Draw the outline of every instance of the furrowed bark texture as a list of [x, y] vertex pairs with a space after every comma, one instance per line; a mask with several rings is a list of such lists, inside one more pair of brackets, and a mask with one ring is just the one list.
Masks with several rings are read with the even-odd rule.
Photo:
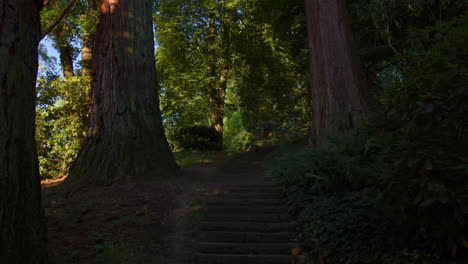
[[78, 157], [70, 171], [69, 181], [91, 179], [100, 184], [109, 185], [118, 178], [132, 180], [140, 177], [171, 176], [176, 174], [177, 166], [167, 142], [162, 125], [156, 79], [152, 22], [152, 1], [148, 0], [129, 1], [119, 0], [102, 0], [99, 7], [99, 11], [94, 62], [94, 71], [92, 79], [92, 93], [89, 126], [87, 137]]
[[37, 47], [40, 36], [40, 25], [39, 12], [42, 6], [42, 0], [0, 0], [0, 147], [0, 262], [10, 264], [49, 263], [46, 245], [46, 229], [41, 201], [40, 179], [34, 138], [35, 124], [35, 86], [38, 64], [38, 56]]
[[[95, 34], [91, 33], [84, 36], [83, 35], [82, 51], [81, 49], [82, 57], [82, 76], [91, 76], [92, 74], [93, 51], [93, 50], [95, 42]], [[92, 10], [97, 10], [97, 5], [96, 0], [88, 0], [88, 8], [89, 8], [88, 12]]]
[[329, 129], [337, 131], [346, 131], [353, 127], [357, 121], [365, 116], [367, 112], [367, 105], [363, 77], [357, 55], [353, 48], [351, 28], [344, 0], [305, 0], [306, 18], [307, 22], [311, 75], [312, 105], [312, 129], [310, 141], [313, 146], [320, 141], [321, 132], [325, 129]]

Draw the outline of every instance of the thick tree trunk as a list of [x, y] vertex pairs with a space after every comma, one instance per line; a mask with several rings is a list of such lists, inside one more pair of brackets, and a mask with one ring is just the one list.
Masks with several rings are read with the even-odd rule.
[[[91, 76], [92, 72], [93, 52], [93, 50], [95, 42], [95, 33], [89, 32], [87, 34], [83, 36], [82, 43], [82, 51], [81, 49], [82, 57], [82, 76]], [[97, 5], [96, 0], [88, 0], [88, 11], [97, 10]]]
[[353, 47], [351, 29], [346, 9], [345, 0], [305, 0], [305, 4], [310, 58], [312, 99], [312, 120], [311, 145], [317, 144], [320, 140], [321, 132], [325, 129], [337, 131], [346, 131], [353, 127], [357, 121], [366, 115], [367, 107], [365, 88], [359, 61]]
[[37, 47], [40, 36], [40, 25], [39, 12], [42, 5], [42, 0], [0, 0], [0, 145], [0, 262], [12, 264], [49, 263], [46, 245], [46, 229], [43, 210], [41, 204], [41, 194], [39, 172], [34, 138], [35, 124], [35, 86], [38, 64], [38, 58]]
[[146, 178], [156, 176], [172, 176], [176, 174], [177, 166], [167, 142], [162, 124], [156, 80], [152, 18], [152, 0], [131, 1], [115, 0], [102, 0], [100, 4], [97, 31], [92, 83], [92, 94], [89, 127], [86, 139], [77, 159], [71, 169], [67, 180], [71, 181], [82, 180], [93, 180], [101, 184], [109, 185], [118, 178], [127, 179]]

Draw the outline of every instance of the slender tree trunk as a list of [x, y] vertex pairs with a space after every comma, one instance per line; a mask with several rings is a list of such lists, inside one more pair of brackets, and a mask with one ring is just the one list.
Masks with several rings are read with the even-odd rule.
[[208, 75], [210, 79], [209, 86], [210, 114], [210, 121], [211, 127], [215, 130], [217, 135], [216, 140], [216, 145], [218, 149], [222, 149], [222, 136], [223, 128], [224, 106], [224, 94], [220, 91], [218, 81], [218, 77], [216, 63], [217, 58], [216, 45], [215, 43], [216, 39], [216, 35], [215, 14], [210, 12], [208, 20], [208, 30], [207, 35], [208, 55], [207, 53], [208, 61]]
[[167, 142], [162, 124], [156, 80], [152, 18], [152, 0], [131, 1], [117, 0], [102, 0], [100, 4], [97, 31], [92, 83], [92, 94], [89, 127], [86, 139], [77, 159], [70, 170], [68, 181], [85, 180], [93, 180], [100, 184], [110, 185], [114, 181], [118, 179], [125, 179], [148, 178], [156, 176], [172, 176], [176, 174], [177, 166]]
[[[81, 49], [82, 57], [82, 76], [91, 76], [92, 72], [93, 50], [95, 42], [95, 35], [94, 31], [90, 31], [92, 32], [87, 32], [87, 34], [83, 36], [82, 51]], [[96, 0], [88, 0], [88, 13], [97, 10], [97, 5]]]
[[55, 44], [59, 52], [60, 61], [62, 69], [62, 73], [64, 77], [70, 77], [74, 76], [73, 61], [73, 49], [69, 41], [66, 39], [65, 20], [63, 20], [53, 31], [54, 41], [55, 39]]
[[42, 0], [0, 0], [0, 137], [0, 262], [11, 264], [49, 263], [46, 245], [46, 229], [43, 210], [41, 204], [41, 194], [39, 172], [34, 138], [35, 124], [35, 86], [38, 64], [38, 56], [37, 47], [40, 36], [40, 25], [39, 12], [42, 7]]
[[86, 35], [87, 36], [83, 36], [82, 51], [81, 49], [82, 55], [82, 76], [88, 76], [90, 77], [92, 73], [92, 61], [93, 57], [92, 52], [94, 44], [94, 36]]
[[358, 58], [353, 47], [351, 29], [344, 0], [305, 0], [306, 17], [307, 23], [310, 60], [310, 66], [312, 74], [311, 80], [312, 100], [312, 129], [310, 141], [313, 146], [320, 141], [321, 132], [325, 129], [329, 129], [337, 131], [346, 131], [353, 127], [357, 121], [365, 116], [367, 111], [367, 105], [363, 77]]
[[[217, 53], [216, 36], [215, 13], [210, 13], [208, 21], [209, 21], [207, 38], [208, 48], [208, 69], [211, 80], [209, 89], [210, 101], [210, 121], [212, 128], [217, 132], [216, 145], [218, 149], [223, 149], [223, 133], [224, 127], [223, 123], [225, 112], [225, 98], [227, 87], [231, 56], [230, 23], [231, 23], [229, 14], [224, 5], [220, 11], [222, 15], [220, 38], [220, 49]], [[216, 65], [216, 61], [219, 53], [220, 64], [219, 71]], [[225, 5], [225, 0], [223, 2]]]
[[224, 128], [223, 123], [225, 112], [225, 98], [227, 87], [230, 67], [231, 53], [230, 25], [231, 22], [230, 17], [226, 10], [224, 10], [224, 18], [222, 27], [221, 40], [222, 49], [221, 60], [221, 67], [220, 74], [219, 85], [216, 97], [213, 101], [215, 101], [215, 115], [212, 120], [216, 120], [215, 127], [216, 131], [221, 135], [218, 141], [219, 147], [222, 150], [223, 142], [223, 132]]

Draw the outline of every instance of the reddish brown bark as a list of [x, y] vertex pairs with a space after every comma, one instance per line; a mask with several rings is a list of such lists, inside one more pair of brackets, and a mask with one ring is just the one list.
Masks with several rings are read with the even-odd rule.
[[317, 144], [324, 129], [339, 131], [346, 131], [353, 127], [357, 121], [366, 115], [367, 107], [365, 88], [359, 61], [355, 51], [353, 47], [351, 29], [344, 0], [305, 0], [306, 17], [307, 23], [311, 73], [312, 107], [312, 121], [311, 144]]
[[177, 166], [168, 145], [162, 125], [156, 79], [152, 19], [152, 0], [131, 1], [117, 0], [102, 0], [99, 7], [99, 16], [98, 20], [92, 83], [92, 93], [89, 128], [85, 142], [76, 161], [70, 171], [69, 181], [90, 179], [102, 184], [108, 185], [117, 179], [128, 179], [145, 178], [157, 176], [172, 176], [176, 174]]
[[39, 12], [42, 6], [42, 0], [0, 0], [0, 147], [0, 262], [12, 264], [49, 263], [46, 245], [46, 229], [41, 201], [41, 194], [39, 172], [34, 138], [35, 124], [35, 86], [38, 64], [38, 55], [37, 46], [40, 36], [40, 25]]

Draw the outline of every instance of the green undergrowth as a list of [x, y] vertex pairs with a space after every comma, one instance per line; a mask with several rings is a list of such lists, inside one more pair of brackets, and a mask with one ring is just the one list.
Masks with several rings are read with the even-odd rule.
[[[304, 141], [286, 145], [268, 156], [264, 162], [266, 177], [270, 180], [281, 183], [285, 188], [285, 193], [289, 207], [299, 224], [301, 231], [301, 239], [310, 250], [312, 263], [340, 263], [353, 264], [376, 263], [426, 264], [447, 263], [463, 263], [463, 249], [459, 249], [456, 255], [448, 250], [434, 250], [438, 244], [449, 243], [445, 236], [437, 236], [421, 230], [407, 230], [412, 222], [418, 222], [421, 228], [431, 226], [425, 218], [414, 216], [401, 224], [399, 215], [394, 215], [392, 209], [387, 208], [388, 198], [385, 192], [391, 189], [386, 183], [385, 179], [390, 177], [394, 164], [388, 160], [383, 151], [377, 151], [370, 144], [366, 133], [356, 131], [346, 135], [327, 135], [319, 146], [311, 150]], [[449, 217], [439, 224], [441, 230], [450, 229], [445, 223], [452, 223]], [[419, 236], [420, 231], [428, 234], [423, 241]], [[463, 236], [463, 229], [459, 229], [459, 236]], [[425, 212], [435, 214], [434, 210]]]
[[178, 152], [173, 152], [177, 163], [181, 167], [192, 167], [207, 164], [222, 162], [227, 160], [237, 155], [242, 152], [234, 152], [212, 151], [182, 151]]
[[125, 242], [116, 241], [110, 240], [106, 240], [101, 233], [96, 233], [92, 236], [95, 243], [94, 248], [97, 254], [96, 253], [95, 263], [98, 264], [116, 263], [129, 264], [138, 264], [143, 263], [143, 253], [136, 253], [131, 250]]

